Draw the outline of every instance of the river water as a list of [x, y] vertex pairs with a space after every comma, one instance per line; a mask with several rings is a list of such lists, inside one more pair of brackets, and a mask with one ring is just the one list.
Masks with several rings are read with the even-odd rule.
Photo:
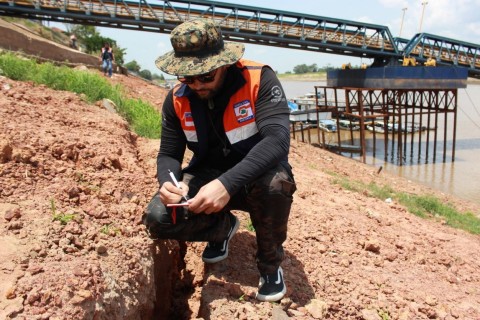
[[[440, 137], [437, 146], [440, 150], [441, 155], [436, 157], [436, 162], [414, 161], [407, 161], [400, 165], [391, 161], [384, 161], [383, 140], [377, 139], [375, 156], [373, 152], [374, 148], [370, 138], [367, 142], [366, 163], [378, 167], [382, 166], [384, 170], [449, 194], [480, 204], [480, 99], [480, 84], [468, 84], [466, 89], [458, 89], [457, 129], [455, 158], [452, 162], [452, 129], [447, 135], [447, 142], [446, 161], [443, 163], [443, 132], [438, 133]], [[314, 92], [314, 86], [324, 86], [326, 82], [281, 81], [288, 99], [302, 95], [308, 92]], [[357, 155], [345, 154], [359, 161], [363, 160]], [[427, 134], [424, 132], [416, 134]], [[424, 144], [426, 139], [422, 138]]]

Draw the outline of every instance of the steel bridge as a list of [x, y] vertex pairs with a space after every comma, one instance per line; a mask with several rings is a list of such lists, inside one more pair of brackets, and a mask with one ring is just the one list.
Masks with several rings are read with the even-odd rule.
[[374, 59], [373, 66], [397, 65], [405, 57], [414, 57], [421, 63], [431, 57], [436, 59], [437, 64], [467, 68], [470, 76], [480, 77], [480, 45], [469, 43], [425, 33], [416, 34], [411, 40], [393, 37], [388, 27], [379, 25], [284, 11], [221, 2], [200, 0], [190, 1], [177, 0], [173, 1], [165, 0], [149, 1], [141, 0], [137, 2], [120, 0], [0, 0], [0, 15], [67, 23], [155, 32], [167, 33], [184, 21], [200, 17], [207, 17], [213, 19], [221, 26], [224, 37], [228, 40], [263, 45]]

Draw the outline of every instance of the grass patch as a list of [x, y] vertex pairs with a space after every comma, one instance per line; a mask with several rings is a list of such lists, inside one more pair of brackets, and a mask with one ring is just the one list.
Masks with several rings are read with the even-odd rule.
[[96, 192], [100, 191], [101, 187], [91, 183], [85, 179], [85, 177], [83, 173], [77, 171], [77, 172], [74, 173], [74, 177], [77, 182], [83, 186], [88, 189], [92, 192]]
[[383, 320], [389, 320], [391, 319], [390, 316], [389, 312], [384, 310], [380, 310], [379, 309], [378, 314], [381, 318]]
[[106, 224], [101, 227], [100, 232], [106, 235], [111, 235], [115, 234], [115, 235], [119, 233], [121, 231], [112, 224]]
[[480, 234], [480, 219], [470, 212], [460, 212], [450, 204], [445, 204], [436, 197], [431, 195], [421, 195], [411, 194], [404, 192], [398, 192], [394, 190], [389, 186], [382, 186], [372, 183], [367, 184], [340, 176], [333, 172], [326, 172], [333, 177], [333, 182], [347, 190], [364, 194], [365, 195], [383, 200], [390, 198], [396, 201], [407, 208], [408, 211], [420, 217], [427, 219], [440, 219], [444, 220], [446, 224], [457, 229], [461, 229], [473, 234]]
[[251, 232], [255, 232], [255, 229], [251, 220], [249, 220], [248, 225], [247, 223], [246, 229]]
[[119, 85], [114, 86], [105, 78], [95, 73], [75, 70], [65, 66], [56, 66], [50, 63], [39, 64], [35, 61], [28, 59], [21, 58], [11, 53], [0, 53], [0, 75], [19, 81], [32, 81], [37, 84], [43, 84], [55, 90], [62, 90], [74, 92], [82, 95], [87, 102], [92, 103], [106, 98], [112, 100], [115, 104], [120, 115], [126, 119], [135, 133], [143, 137], [157, 139], [160, 137], [161, 125], [161, 116], [153, 106], [139, 99], [130, 99], [125, 96], [123, 88]]
[[289, 73], [277, 74], [277, 75], [280, 80], [289, 81], [319, 81], [326, 80], [326, 74], [325, 70], [320, 72], [314, 72], [301, 74]]
[[71, 214], [61, 213], [62, 212], [57, 213], [56, 207], [54, 199], [51, 199], [50, 202], [51, 211], [53, 216], [53, 221], [58, 221], [63, 225], [65, 225], [76, 218], [76, 216], [75, 214]]

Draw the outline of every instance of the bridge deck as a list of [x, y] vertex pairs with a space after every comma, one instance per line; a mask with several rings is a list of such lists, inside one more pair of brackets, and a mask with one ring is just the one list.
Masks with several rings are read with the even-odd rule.
[[241, 42], [328, 53], [376, 59], [382, 63], [396, 64], [405, 56], [414, 56], [421, 63], [432, 57], [436, 58], [438, 64], [452, 65], [468, 69], [471, 76], [480, 76], [480, 45], [472, 44], [428, 34], [418, 34], [411, 40], [393, 38], [387, 26], [344, 20], [298, 13], [219, 2], [200, 0], [191, 1], [179, 0], [160, 0], [153, 2], [142, 0], [137, 2], [120, 0], [0, 0], [0, 15], [28, 18], [77, 24], [82, 24], [156, 32], [168, 33], [177, 25], [184, 21], [199, 17], [213, 18], [221, 27], [226, 38]]
[[327, 73], [327, 86], [336, 87], [369, 88], [410, 89], [451, 89], [466, 88], [468, 75], [467, 70], [463, 68], [447, 67], [406, 67], [401, 66], [397, 67], [369, 68], [368, 69], [332, 70]]

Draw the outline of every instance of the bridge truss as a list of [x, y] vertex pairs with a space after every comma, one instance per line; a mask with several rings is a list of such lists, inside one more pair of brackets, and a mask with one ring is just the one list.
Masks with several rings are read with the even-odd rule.
[[415, 56], [420, 63], [434, 56], [440, 64], [453, 65], [468, 69], [470, 75], [480, 77], [480, 45], [472, 44], [427, 34], [418, 34], [411, 40], [393, 38], [388, 28], [384, 26], [305, 14], [212, 1], [200, 0], [191, 1], [177, 0], [173, 1], [165, 0], [151, 1], [141, 0], [135, 1], [113, 0], [0, 0], [0, 15], [59, 22], [165, 33], [169, 33], [176, 26], [184, 21], [200, 17], [207, 17], [216, 21], [221, 27], [225, 38], [233, 41], [279, 47], [375, 59], [374, 65], [396, 64], [405, 56]]

